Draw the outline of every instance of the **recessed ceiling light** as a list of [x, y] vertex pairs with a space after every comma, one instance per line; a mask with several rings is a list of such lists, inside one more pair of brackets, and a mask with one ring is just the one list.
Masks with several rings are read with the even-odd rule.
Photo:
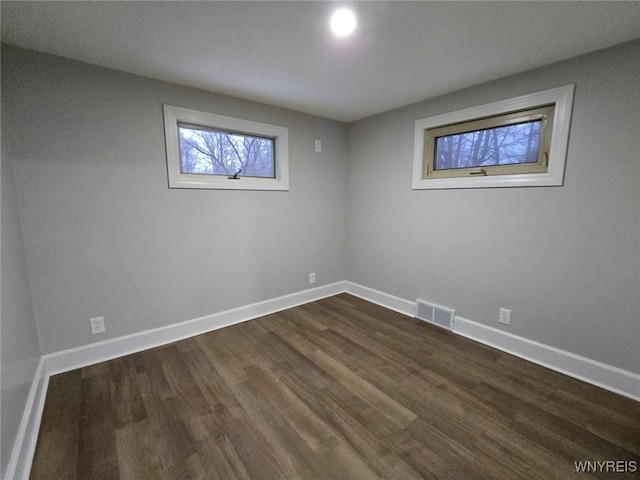
[[334, 12], [331, 18], [330, 23], [331, 29], [336, 36], [342, 37], [347, 36], [355, 30], [356, 26], [356, 17], [352, 11], [348, 9], [339, 9]]

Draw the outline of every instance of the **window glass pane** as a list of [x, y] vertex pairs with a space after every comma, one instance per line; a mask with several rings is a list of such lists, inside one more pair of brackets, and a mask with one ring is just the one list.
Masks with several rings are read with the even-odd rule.
[[213, 130], [195, 126], [178, 124], [179, 131], [181, 174], [199, 174], [232, 176], [240, 171], [239, 177], [250, 177], [275, 178], [275, 139]]
[[542, 120], [536, 120], [527, 122], [457, 134], [442, 136], [435, 139], [435, 153], [434, 170], [441, 170], [502, 165], [534, 163], [538, 162], [542, 124]]

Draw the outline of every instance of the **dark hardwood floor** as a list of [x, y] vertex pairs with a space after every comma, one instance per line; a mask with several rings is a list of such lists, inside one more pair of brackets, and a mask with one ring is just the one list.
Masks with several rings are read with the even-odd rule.
[[[343, 294], [165, 346], [51, 377], [31, 479], [332, 479], [537, 479], [640, 478], [640, 403], [584, 383], [348, 295]], [[575, 461], [618, 461], [615, 474], [608, 463], [608, 472], [576, 473]]]

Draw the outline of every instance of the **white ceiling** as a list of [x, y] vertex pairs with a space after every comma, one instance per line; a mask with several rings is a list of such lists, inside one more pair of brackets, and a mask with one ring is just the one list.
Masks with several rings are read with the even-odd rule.
[[[152, 2], [113, 1], [107, 2], [1, 2], [2, 40], [12, 44], [154, 78], [272, 104], [343, 121], [351, 121], [490, 80], [541, 66], [640, 37], [640, 2], [528, 2], [402, 2], [190, 2], [186, 1]], [[360, 19], [356, 32], [350, 38], [335, 39], [328, 30], [328, 18], [335, 7], [350, 5]]]

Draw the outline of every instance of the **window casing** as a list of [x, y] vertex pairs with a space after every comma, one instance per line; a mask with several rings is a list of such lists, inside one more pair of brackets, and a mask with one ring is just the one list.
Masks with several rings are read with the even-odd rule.
[[225, 189], [238, 190], [288, 190], [289, 185], [288, 166], [288, 132], [287, 128], [177, 107], [164, 104], [165, 139], [166, 143], [169, 188]]
[[574, 86], [570, 85], [507, 100], [423, 119], [416, 121], [415, 134], [413, 189], [470, 188], [529, 186], [551, 186], [563, 184], [565, 162]]

